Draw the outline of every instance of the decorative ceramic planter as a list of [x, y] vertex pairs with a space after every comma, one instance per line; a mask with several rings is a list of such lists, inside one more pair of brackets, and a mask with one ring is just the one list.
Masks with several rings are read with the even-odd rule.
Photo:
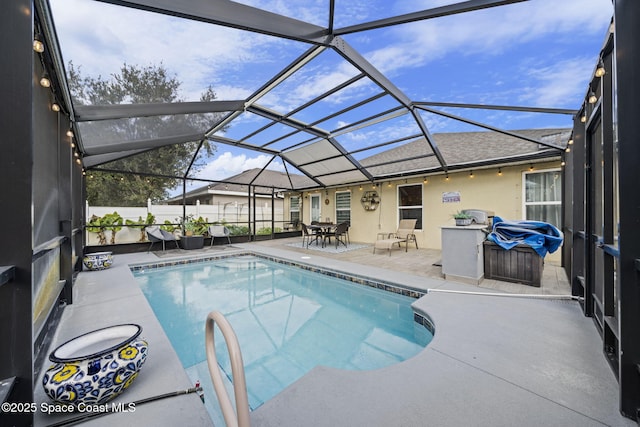
[[107, 269], [113, 264], [112, 252], [99, 252], [87, 254], [83, 259], [83, 263], [86, 268], [91, 271]]
[[129, 387], [138, 374], [147, 357], [147, 342], [138, 338], [142, 330], [138, 324], [123, 324], [96, 330], [77, 337], [59, 346], [48, 357], [54, 364], [44, 373], [43, 386], [47, 395], [54, 401], [65, 404], [102, 404], [117, 396]]
[[455, 221], [457, 226], [467, 226], [471, 224], [472, 222], [472, 218], [456, 218]]

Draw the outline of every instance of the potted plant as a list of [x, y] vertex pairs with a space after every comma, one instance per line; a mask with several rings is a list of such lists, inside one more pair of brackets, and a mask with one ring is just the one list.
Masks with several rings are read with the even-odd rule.
[[187, 220], [184, 224], [185, 235], [188, 236], [192, 236], [197, 233], [197, 228], [198, 228], [197, 224], [193, 221]]
[[184, 221], [180, 221], [182, 225], [184, 231], [184, 235], [189, 236], [200, 235], [204, 235], [208, 228], [207, 220], [201, 217], [195, 218], [193, 214], [188, 214], [184, 219]]
[[467, 226], [471, 224], [472, 222], [472, 216], [468, 214], [461, 211], [459, 211], [454, 214], [453, 215], [453, 219], [454, 217], [457, 226]]

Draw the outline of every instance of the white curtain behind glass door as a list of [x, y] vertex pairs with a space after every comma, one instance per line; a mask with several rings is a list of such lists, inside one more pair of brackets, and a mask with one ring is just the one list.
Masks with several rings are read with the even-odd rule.
[[311, 221], [316, 221], [320, 222], [321, 220], [320, 199], [320, 195], [312, 195], [311, 198], [311, 216], [310, 214]]

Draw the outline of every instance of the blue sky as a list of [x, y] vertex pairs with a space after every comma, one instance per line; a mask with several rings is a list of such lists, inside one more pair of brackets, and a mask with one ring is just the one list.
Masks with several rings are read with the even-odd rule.
[[[424, 101], [506, 105], [578, 109], [584, 96], [612, 15], [611, 0], [532, 0], [526, 2], [392, 27], [345, 35], [344, 39], [384, 74], [413, 101]], [[244, 99], [311, 46], [305, 44], [111, 5], [89, 0], [50, 0], [65, 63], [72, 61], [81, 68], [83, 75], [106, 76], [118, 71], [123, 63], [145, 65], [161, 63], [182, 82], [182, 99], [195, 102], [208, 85], [212, 86], [221, 100]], [[357, 70], [332, 50], [326, 50], [305, 67], [259, 101], [260, 105], [285, 113], [357, 74]], [[449, 1], [336, 0], [334, 28], [338, 28], [453, 3]], [[535, 127], [571, 127], [570, 116], [448, 108], [442, 110], [504, 129], [521, 129]], [[198, 176], [209, 179], [223, 179], [247, 169], [264, 166], [271, 156], [219, 144], [216, 154]], [[338, 140], [348, 151], [416, 133], [416, 124], [406, 114], [372, 126], [338, 136]], [[323, 26], [328, 22], [328, 0], [254, 0], [239, 2]], [[380, 90], [372, 82], [364, 80], [292, 117], [305, 121], [311, 121], [375, 94]], [[368, 106], [319, 124], [322, 129], [332, 131], [397, 103], [386, 97]], [[481, 130], [475, 127], [425, 112], [421, 114], [432, 133]], [[239, 139], [267, 122], [246, 112], [225, 136]], [[275, 126], [256, 143], [283, 135], [288, 130]], [[307, 138], [296, 136], [273, 146], [279, 148]], [[269, 168], [283, 170], [282, 162], [278, 158]], [[365, 151], [355, 158], [367, 157], [375, 152]]]

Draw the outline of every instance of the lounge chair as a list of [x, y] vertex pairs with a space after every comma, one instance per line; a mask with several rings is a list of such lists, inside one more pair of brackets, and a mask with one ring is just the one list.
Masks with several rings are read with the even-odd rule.
[[154, 243], [158, 242], [162, 242], [163, 252], [166, 248], [164, 243], [172, 241], [176, 244], [176, 248], [179, 248], [177, 240], [175, 236], [171, 233], [165, 230], [163, 230], [158, 226], [150, 226], [145, 228], [148, 240], [152, 243], [149, 247], [148, 251], [149, 253]]
[[210, 246], [213, 246], [215, 237], [219, 237], [226, 238], [229, 244], [231, 244], [230, 237], [230, 230], [226, 226], [218, 225], [213, 225], [208, 227], [208, 233], [211, 238], [211, 242]]
[[374, 244], [373, 253], [375, 254], [375, 249], [387, 249], [390, 256], [392, 247], [397, 243], [400, 248], [403, 241], [405, 244], [405, 252], [408, 252], [408, 245], [410, 241], [414, 242], [417, 250], [418, 248], [417, 241], [414, 232], [417, 219], [404, 219], [400, 221], [397, 231], [392, 233], [378, 233], [378, 236], [383, 236], [386, 234], [385, 238], [376, 240]]

